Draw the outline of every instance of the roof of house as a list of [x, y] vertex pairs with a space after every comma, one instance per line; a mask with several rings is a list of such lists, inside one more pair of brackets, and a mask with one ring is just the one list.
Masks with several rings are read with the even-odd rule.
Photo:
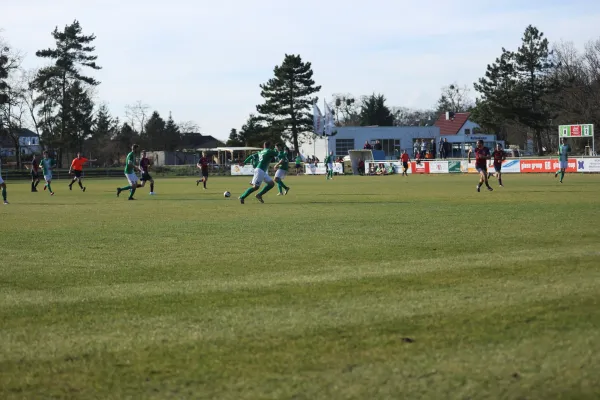
[[440, 129], [440, 135], [453, 135], [457, 134], [464, 125], [469, 119], [470, 113], [466, 112], [467, 113], [455, 113], [453, 118], [449, 120], [446, 119], [446, 113], [442, 113], [437, 120], [434, 125]]

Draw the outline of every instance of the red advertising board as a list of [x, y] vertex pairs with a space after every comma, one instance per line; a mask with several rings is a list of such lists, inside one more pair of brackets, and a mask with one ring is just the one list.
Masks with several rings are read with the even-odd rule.
[[573, 125], [570, 127], [571, 131], [571, 137], [581, 137], [582, 134], [580, 125]]
[[[520, 173], [552, 173], [558, 170], [560, 165], [558, 159], [534, 159], [530, 160], [520, 160]], [[568, 159], [568, 167], [565, 172], [577, 172], [577, 164], [576, 159]]]
[[419, 164], [415, 163], [417, 162], [412, 162], [411, 165], [411, 172], [414, 174], [429, 174], [429, 163], [423, 161]]

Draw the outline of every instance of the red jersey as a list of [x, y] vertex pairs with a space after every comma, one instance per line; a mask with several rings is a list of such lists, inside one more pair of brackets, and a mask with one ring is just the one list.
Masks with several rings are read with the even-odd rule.
[[407, 163], [410, 159], [409, 155], [405, 153], [401, 155], [401, 160], [403, 163]]
[[502, 164], [502, 162], [505, 158], [504, 151], [502, 150], [496, 150], [493, 152], [493, 156], [494, 164]]
[[140, 160], [140, 168], [141, 168], [143, 172], [148, 173], [148, 169], [150, 165], [150, 160], [147, 158], [145, 157]]
[[201, 157], [199, 161], [200, 166], [201, 164], [201, 168], [202, 170], [206, 170], [208, 169], [209, 159], [205, 157]]
[[83, 167], [83, 165], [89, 160], [86, 158], [82, 157], [80, 158], [75, 158], [72, 162], [71, 166], [72, 170], [78, 171], [82, 171]]
[[486, 167], [486, 163], [487, 157], [491, 156], [490, 155], [490, 151], [487, 147], [483, 147], [481, 148], [476, 148], [475, 151], [475, 162], [477, 166], [479, 166]]

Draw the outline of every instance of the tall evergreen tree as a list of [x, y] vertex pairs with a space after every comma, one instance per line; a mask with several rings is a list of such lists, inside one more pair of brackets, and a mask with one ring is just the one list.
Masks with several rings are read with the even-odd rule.
[[164, 146], [165, 144], [165, 128], [166, 124], [165, 122], [157, 111], [154, 111], [146, 123], [144, 129], [144, 134], [142, 137], [145, 146], [150, 150], [165, 150]]
[[173, 151], [177, 149], [182, 143], [182, 139], [180, 131], [178, 125], [174, 121], [172, 117], [171, 113], [169, 113], [169, 117], [166, 123], [164, 131], [164, 139], [163, 148], [168, 151]]
[[237, 131], [237, 129], [233, 128], [232, 128], [228, 139], [226, 143], [227, 146], [238, 147], [244, 146], [245, 143], [242, 141]]
[[9, 54], [10, 48], [4, 44], [0, 40], [0, 105], [7, 103], [9, 98], [7, 92], [9, 88], [6, 80], [9, 75]]
[[381, 94], [377, 95], [373, 94], [362, 101], [359, 117], [361, 126], [368, 126], [372, 125], [385, 126], [393, 126], [394, 122], [394, 117], [385, 103], [386, 101], [385, 96]]
[[[68, 93], [70, 87], [76, 82], [92, 86], [96, 86], [100, 83], [93, 78], [82, 74], [80, 68], [85, 67], [95, 70], [102, 69], [96, 64], [97, 56], [93, 55], [95, 48], [90, 44], [96, 39], [95, 35], [84, 35], [79, 22], [75, 20], [72, 24], [68, 25], [60, 32], [57, 26], [52, 33], [57, 47], [37, 51], [36, 55], [41, 58], [46, 58], [52, 60], [54, 64], [39, 70], [36, 82], [37, 88], [42, 94], [41, 102], [45, 105], [46, 109], [42, 113], [46, 113], [45, 117], [49, 117], [53, 113], [53, 119], [45, 118], [46, 124], [57, 122], [57, 126], [51, 127], [46, 126], [46, 133], [51, 134], [58, 134], [57, 146], [59, 144], [59, 164], [62, 160], [61, 153], [63, 147], [70, 144], [66, 140], [69, 110]], [[58, 111], [54, 112], [54, 106], [58, 106]]]
[[312, 118], [311, 107], [315, 99], [310, 96], [320, 91], [321, 86], [316, 86], [312, 78], [313, 74], [310, 62], [303, 62], [299, 55], [286, 55], [282, 64], [274, 68], [274, 77], [261, 86], [261, 95], [266, 102], [257, 106], [257, 110], [267, 123], [272, 131], [270, 136], [284, 138], [292, 142], [295, 149], [299, 149], [299, 137], [303, 134], [312, 130]]
[[117, 144], [118, 154], [126, 154], [130, 151], [132, 144], [136, 143], [139, 139], [139, 137], [134, 130], [128, 123], [124, 123], [119, 130], [115, 138]]
[[549, 121], [554, 115], [553, 105], [550, 101], [552, 95], [558, 91], [559, 87], [553, 76], [554, 65], [548, 41], [538, 29], [530, 25], [526, 28], [522, 41], [522, 45], [515, 53], [502, 48], [502, 54], [492, 65], [488, 65], [486, 75], [480, 79], [475, 85], [476, 90], [482, 95], [482, 99], [490, 110], [501, 117], [518, 122], [530, 128], [533, 133], [535, 147], [539, 155], [543, 154], [542, 139], [542, 132], [548, 127]]
[[85, 139], [91, 136], [94, 121], [93, 114], [94, 105], [87, 90], [82, 85], [80, 82], [77, 81], [72, 84], [67, 93], [67, 109], [65, 126], [66, 130], [64, 137], [64, 142], [68, 147], [77, 151], [83, 151], [83, 144]]

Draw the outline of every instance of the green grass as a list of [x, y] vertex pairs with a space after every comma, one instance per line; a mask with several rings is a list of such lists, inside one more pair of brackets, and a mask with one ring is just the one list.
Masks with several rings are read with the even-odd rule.
[[[340, 177], [328, 183], [323, 177], [289, 177], [290, 194], [282, 198], [268, 192], [262, 205], [251, 196], [243, 207], [236, 199], [251, 178], [211, 178], [208, 192], [195, 186], [194, 178], [157, 180], [157, 197], [148, 197], [148, 188], [138, 190], [136, 203], [115, 197], [114, 189], [125, 180], [86, 180], [87, 192], [68, 191], [65, 180], [54, 182], [55, 197], [46, 192], [30, 193], [26, 182], [8, 182], [9, 205], [0, 209], [0, 399], [45, 398], [366, 399], [596, 399], [600, 397], [600, 175], [567, 175], [562, 186], [551, 175], [505, 175], [506, 188], [476, 194], [476, 177], [460, 175], [398, 177]], [[223, 199], [223, 191], [230, 190], [234, 198]]]

